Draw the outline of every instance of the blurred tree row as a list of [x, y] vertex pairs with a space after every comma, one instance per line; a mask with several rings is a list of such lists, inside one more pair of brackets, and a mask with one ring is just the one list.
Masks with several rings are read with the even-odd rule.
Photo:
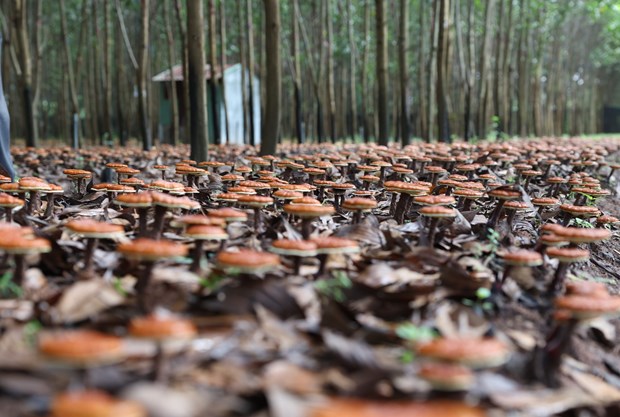
[[[599, 132], [603, 98], [620, 65], [620, 4], [613, 0], [156, 0], [0, 0], [3, 81], [12, 117], [12, 134], [35, 146], [39, 138], [58, 138], [68, 143], [76, 131], [82, 143], [124, 143], [135, 137], [148, 149], [153, 143], [188, 141], [195, 127], [174, 123], [169, 131], [158, 132], [158, 93], [150, 80], [154, 74], [182, 63], [185, 79], [191, 78], [190, 56], [217, 67], [240, 63], [261, 80], [261, 103], [263, 126], [253, 126], [250, 116], [244, 122], [247, 144], [258, 129], [271, 146], [276, 139], [305, 141], [366, 140], [409, 142], [413, 138], [448, 141], [455, 136], [468, 139], [505, 135], [551, 135]], [[205, 103], [203, 93], [184, 86], [184, 109]], [[248, 89], [242, 94], [246, 109], [252, 108], [252, 77], [243, 77]], [[218, 143], [223, 126], [217, 126], [210, 142]], [[187, 11], [201, 9], [198, 18]]]

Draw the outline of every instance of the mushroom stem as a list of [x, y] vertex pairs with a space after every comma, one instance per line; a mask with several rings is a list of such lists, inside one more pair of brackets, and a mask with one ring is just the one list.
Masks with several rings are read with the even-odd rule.
[[510, 210], [510, 211], [507, 217], [507, 224], [510, 232], [514, 231], [513, 230], [513, 222], [516, 215], [516, 210]]
[[15, 270], [13, 276], [13, 282], [21, 288], [25, 277], [26, 269], [26, 263], [24, 254], [15, 254], [14, 256]]
[[261, 233], [261, 212], [260, 208], [256, 207], [252, 209], [254, 213], [253, 220], [253, 225], [255, 234], [258, 235]]
[[156, 205], [154, 215], [153, 234], [153, 238], [158, 240], [161, 236], [163, 229], [164, 220], [165, 216], [167, 210], [166, 207], [160, 205]]
[[465, 198], [462, 207], [462, 211], [467, 211], [471, 210], [471, 206], [473, 201], [473, 199]]
[[138, 306], [142, 313], [146, 313], [150, 312], [146, 302], [147, 301], [146, 292], [150, 283], [154, 266], [154, 261], [147, 261], [142, 265], [144, 265], [143, 270], [138, 279], [136, 283], [135, 288], [137, 296]]
[[148, 212], [148, 207], [137, 208], [139, 225], [138, 232], [138, 237], [142, 237], [146, 235], [147, 228]]
[[353, 224], [357, 224], [360, 223], [361, 219], [362, 212], [360, 210], [356, 210], [353, 214], [352, 221]]
[[500, 199], [497, 204], [487, 224], [488, 228], [494, 228], [501, 214], [504, 205], [506, 200]]
[[8, 223], [12, 223], [13, 221], [13, 208], [9, 207], [7, 207], [5, 208], [5, 212], [6, 222]]
[[52, 215], [55, 202], [55, 195], [54, 193], [51, 193], [47, 194], [47, 206], [44, 215], [45, 218], [50, 218]]
[[190, 268], [190, 271], [196, 273], [200, 271], [200, 265], [203, 252], [204, 245], [204, 241], [199, 239], [195, 241], [193, 255], [193, 259], [192, 264]]
[[302, 235], [303, 239], [306, 240], [310, 238], [311, 232], [311, 227], [312, 219], [308, 218], [303, 218], [305, 219], [302, 219], [301, 227]]
[[317, 257], [319, 261], [319, 268], [317, 272], [317, 277], [321, 276], [325, 271], [328, 257], [328, 254], [319, 254]]
[[560, 262], [557, 269], [553, 279], [549, 287], [549, 291], [548, 291], [550, 295], [554, 295], [560, 292], [563, 288], [569, 266], [569, 262]]
[[427, 237], [428, 242], [427, 242], [429, 247], [433, 247], [435, 242], [435, 235], [436, 229], [440, 219], [437, 217], [432, 217], [429, 226], [428, 239]]
[[545, 346], [535, 354], [533, 366], [534, 376], [550, 387], [557, 387], [558, 383], [557, 376], [561, 363], [562, 356], [570, 346], [571, 337], [580, 321], [575, 319], [571, 319], [566, 321], [561, 321], [555, 324], [547, 339]]
[[397, 204], [397, 194], [396, 192], [392, 192], [390, 205], [389, 210], [389, 215], [393, 216], [395, 212]]
[[299, 276], [301, 267], [302, 262], [302, 258], [300, 256], [297, 256], [293, 257], [293, 259], [294, 274]]
[[567, 227], [570, 222], [573, 216], [568, 212], [564, 212], [562, 219], [562, 226]]
[[504, 284], [509, 277], [513, 269], [513, 265], [507, 265], [505, 268], [501, 278], [496, 280], [492, 288], [492, 293], [495, 294], [500, 294], [502, 290]]
[[94, 262], [94, 252], [98, 244], [99, 238], [89, 238], [86, 243], [84, 265], [84, 273], [89, 275], [93, 272]]
[[394, 217], [398, 224], [403, 224], [406, 214], [409, 201], [412, 197], [406, 193], [401, 193], [397, 204], [395, 212]]
[[38, 209], [39, 193], [36, 191], [30, 191], [30, 196], [29, 201], [26, 207], [26, 214], [28, 215], [32, 215], [32, 213]]
[[153, 359], [152, 380], [155, 382], [163, 382], [165, 375], [165, 354], [162, 341], [157, 341], [155, 345], [155, 353]]

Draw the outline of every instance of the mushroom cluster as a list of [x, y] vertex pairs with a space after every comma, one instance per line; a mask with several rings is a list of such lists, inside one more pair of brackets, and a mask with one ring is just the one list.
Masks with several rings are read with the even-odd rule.
[[620, 316], [620, 303], [609, 287], [593, 281], [616, 261], [604, 245], [617, 249], [614, 185], [620, 141], [606, 138], [593, 142], [572, 138], [470, 143], [417, 143], [403, 147], [368, 144], [281, 144], [276, 154], [259, 156], [252, 146], [210, 146], [210, 161], [190, 161], [187, 147], [162, 146], [149, 152], [133, 149], [15, 149], [14, 156], [22, 176], [16, 183], [0, 177], [0, 271], [17, 291], [2, 291], [2, 297], [12, 297], [25, 312], [2, 315], [12, 327], [29, 322], [44, 325], [35, 348], [42, 361], [81, 376], [79, 390], [67, 383], [50, 400], [49, 416], [82, 415], [71, 410], [92, 409], [100, 415], [144, 417], [144, 406], [100, 391], [121, 392], [125, 387], [91, 386], [100, 368], [113, 367], [120, 381], [152, 380], [161, 385], [183, 385], [180, 378], [195, 378], [192, 387], [206, 387], [243, 398], [236, 413], [258, 414], [281, 388], [296, 391], [294, 376], [267, 381], [270, 368], [283, 362], [312, 379], [317, 392], [331, 394], [320, 407], [312, 407], [305, 415], [484, 415], [484, 407], [503, 407], [487, 385], [475, 383], [495, 371], [511, 386], [541, 383], [551, 386], [568, 384], [560, 365], [568, 353], [576, 328], [590, 320]]

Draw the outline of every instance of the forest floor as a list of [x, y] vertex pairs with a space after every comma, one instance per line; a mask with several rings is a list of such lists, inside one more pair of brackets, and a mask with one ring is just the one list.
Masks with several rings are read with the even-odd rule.
[[[279, 203], [258, 210], [243, 208], [250, 221], [227, 223], [225, 243], [204, 243], [205, 256], [198, 271], [191, 272], [191, 254], [156, 261], [146, 296], [149, 311], [188, 319], [198, 330], [190, 339], [167, 340], [160, 352], [155, 342], [130, 336], [131, 321], [145, 313], [137, 304], [135, 284], [145, 272], [145, 263], [128, 260], [118, 249], [118, 243], [134, 241], [140, 233], [137, 211], [117, 205], [110, 191], [79, 190], [63, 171], [68, 168], [92, 171], [94, 185], [110, 175], [105, 163], [121, 162], [139, 170], [138, 177], [150, 184], [162, 177], [155, 164], [169, 164], [169, 177], [182, 182], [181, 174], [173, 177], [175, 164], [186, 158], [187, 149], [166, 147], [146, 154], [136, 149], [74, 151], [64, 148], [15, 151], [15, 160], [21, 177], [35, 176], [65, 188], [47, 212], [47, 197], [29, 213], [17, 210], [14, 222], [52, 243], [50, 252], [26, 258], [29, 266], [21, 288], [12, 281], [17, 266], [7, 255], [0, 260], [0, 416], [28, 417], [47, 416], [58, 393], [96, 388], [143, 405], [152, 417], [237, 416], [272, 417], [321, 417], [345, 414], [328, 414], [334, 398], [360, 398], [372, 405], [392, 403], [468, 406], [472, 416], [620, 416], [620, 318], [602, 317], [580, 322], [558, 368], [535, 361], [558, 322], [548, 286], [559, 263], [545, 256], [545, 265], [513, 271], [499, 292], [491, 291], [505, 271], [503, 255], [517, 248], [533, 250], [541, 234], [541, 225], [563, 222], [558, 206], [537, 214], [530, 200], [549, 195], [549, 185], [540, 175], [526, 187], [507, 183], [515, 177], [515, 164], [557, 157], [554, 176], [576, 179], [573, 161], [620, 161], [620, 140], [607, 136], [599, 140], [527, 141], [452, 146], [415, 144], [407, 151], [411, 156], [466, 155], [465, 163], [479, 163], [472, 181], [483, 185], [481, 174], [493, 174], [497, 183], [493, 187], [517, 192], [530, 208], [516, 216], [510, 228], [504, 215], [493, 229], [487, 228], [496, 201], [485, 197], [468, 210], [458, 205], [453, 219], [439, 221], [433, 248], [428, 245], [429, 226], [414, 203], [399, 222], [390, 209], [393, 192], [378, 184], [366, 186], [360, 172], [351, 175], [334, 166], [325, 166], [327, 178], [338, 183], [349, 182], [362, 191], [368, 188], [377, 206], [359, 218], [340, 207], [312, 222], [312, 237], [337, 237], [351, 240], [358, 250], [322, 257], [315, 254], [303, 260], [298, 272], [291, 256], [281, 254], [279, 266], [256, 272], [223, 268], [219, 253], [244, 249], [269, 253], [276, 239], [300, 240], [303, 229], [296, 216], [286, 215]], [[473, 370], [473, 379], [459, 390], [443, 390], [421, 375], [428, 362], [419, 347], [436, 339], [498, 340], [512, 352], [504, 363]], [[111, 360], [75, 363], [41, 354], [41, 342], [46, 336], [78, 329], [94, 330], [123, 339], [123, 354]], [[226, 163], [205, 173], [187, 198], [199, 203], [199, 212], [214, 218], [217, 210], [232, 204], [216, 197], [231, 190], [224, 177], [242, 166], [261, 165], [250, 148], [213, 148], [212, 160]], [[612, 296], [620, 294], [620, 234], [613, 224], [609, 240], [580, 246], [591, 251], [589, 260], [569, 267], [567, 282], [601, 282]], [[310, 166], [319, 161], [355, 160], [358, 168], [379, 160], [398, 163], [401, 151], [362, 145], [339, 146], [283, 147], [277, 157]], [[100, 240], [93, 253], [93, 270], [84, 274], [85, 240], [69, 232], [66, 223], [80, 218], [123, 226], [123, 237]], [[582, 170], [611, 194], [592, 203], [605, 215], [620, 215], [620, 184], [605, 165]], [[162, 239], [193, 249], [195, 243], [178, 224], [180, 212], [166, 213]], [[308, 175], [266, 162], [281, 180], [298, 185], [309, 183]], [[386, 181], [432, 182], [430, 172], [415, 169], [402, 177], [388, 170]], [[496, 157], [493, 152], [516, 156], [507, 165], [487, 168], [483, 162]], [[562, 203], [572, 203], [576, 194], [566, 186], [558, 196]], [[325, 207], [334, 204], [332, 193], [313, 192]], [[262, 177], [256, 169], [244, 179], [249, 187]], [[365, 410], [352, 415], [367, 416], [389, 415]], [[586, 219], [571, 226], [595, 227]], [[157, 222], [149, 217], [149, 230]]]

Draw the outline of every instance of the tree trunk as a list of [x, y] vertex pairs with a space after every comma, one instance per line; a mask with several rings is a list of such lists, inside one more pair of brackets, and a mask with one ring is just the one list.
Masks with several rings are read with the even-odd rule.
[[389, 140], [388, 98], [387, 95], [388, 74], [387, 70], [388, 58], [388, 39], [385, 11], [385, 0], [375, 0], [376, 10], [375, 22], [376, 26], [376, 68], [378, 91], [377, 110], [379, 131], [378, 134], [378, 143], [381, 145], [387, 145]]
[[34, 107], [33, 72], [32, 57], [31, 59], [29, 32], [28, 25], [28, 12], [25, 0], [14, 0], [14, 25], [16, 30], [19, 47], [19, 58], [21, 70], [21, 92], [26, 131], [26, 145], [33, 147], [38, 146], [38, 132], [36, 116], [37, 114]]
[[104, 139], [107, 139], [111, 145], [113, 136], [111, 111], [112, 101], [112, 75], [110, 54], [111, 40], [110, 24], [109, 19], [110, 9], [109, 0], [104, 0], [103, 4], [104, 22], [104, 30], [103, 34], [104, 38], [103, 57], [103, 66], [102, 64], [103, 75], [102, 80], [104, 104], [103, 115], [103, 129]]
[[419, 4], [418, 14], [419, 24], [418, 69], [418, 91], [419, 101], [418, 105], [419, 117], [419, 136], [423, 138], [429, 138], [429, 118], [427, 100], [428, 95], [426, 93], [427, 89], [425, 71], [423, 70], [426, 58], [426, 41], [429, 37], [426, 32], [425, 17], [425, 1], [420, 1]]
[[448, 0], [439, 0], [439, 14], [436, 23], [438, 26], [438, 45], [436, 57], [436, 64], [437, 78], [436, 89], [437, 113], [438, 135], [439, 140], [443, 142], [450, 142], [450, 134], [445, 89], [445, 75], [447, 48], [447, 39], [446, 28], [449, 24], [449, 17], [448, 13], [449, 7]]
[[123, 88], [126, 82], [125, 68], [126, 64], [125, 60], [123, 59], [122, 38], [122, 32], [120, 22], [117, 22], [117, 31], [115, 43], [116, 79], [116, 112], [118, 133], [120, 146], [125, 147], [127, 143], [128, 132], [127, 131], [125, 112], [126, 110], [123, 105], [123, 98], [125, 94], [125, 88]]
[[190, 98], [189, 81], [188, 56], [187, 33], [181, 13], [181, 5], [180, 0], [175, 0], [175, 16], [176, 16], [179, 29], [180, 44], [183, 55], [182, 65], [183, 69], [182, 95], [183, 111], [179, 112], [183, 114], [184, 137], [187, 139], [190, 135]]
[[164, 5], [164, 14], [168, 53], [169, 69], [171, 81], [170, 82], [170, 91], [169, 98], [171, 106], [171, 123], [170, 140], [171, 144], [176, 145], [179, 143], [179, 116], [176, 83], [176, 81], [173, 75], [173, 70], [175, 63], [174, 42], [174, 38], [170, 20], [170, 0], [165, 0]]
[[351, 0], [347, 0], [347, 14], [348, 22], [347, 26], [348, 30], [348, 39], [350, 52], [349, 59], [349, 74], [350, 114], [350, 132], [353, 143], [358, 133], [358, 123], [357, 100], [357, 82], [355, 62], [355, 52], [354, 24]]
[[219, 14], [219, 24], [220, 32], [219, 30], [220, 44], [220, 66], [222, 74], [221, 85], [221, 93], [224, 115], [224, 130], [226, 137], [226, 144], [230, 143], [230, 132], [228, 111], [228, 107], [226, 97], [226, 84], [224, 75], [226, 68], [226, 54], [227, 50], [226, 33], [226, 24], [225, 5], [224, 1], [220, 1]]
[[203, 4], [202, 0], [187, 0], [187, 32], [188, 62], [190, 101], [189, 113], [190, 117], [190, 130], [191, 158], [198, 161], [204, 161], [208, 160], [208, 128], [206, 86], [204, 74], [205, 60], [204, 17]]
[[255, 133], [256, 127], [254, 124], [254, 106], [255, 108], [254, 92], [255, 56], [254, 45], [253, 18], [252, 9], [252, 0], [246, 0], [246, 20], [247, 42], [248, 64], [248, 78], [249, 76], [248, 85], [249, 91], [248, 95], [249, 111], [249, 115], [248, 124], [250, 137], [249, 142], [252, 146], [256, 145], [256, 140]]
[[213, 135], [212, 142], [215, 144], [221, 144], [219, 113], [219, 104], [217, 98], [218, 75], [221, 75], [223, 82], [223, 67], [218, 72], [217, 63], [217, 40], [216, 11], [215, 0], [208, 0], [208, 21], [209, 27], [208, 31], [209, 45], [209, 63], [211, 75], [211, 78], [208, 83], [211, 106], [211, 115], [213, 130]]
[[251, 114], [248, 109], [247, 84], [247, 80], [246, 78], [248, 69], [246, 61], [247, 57], [245, 35], [245, 30], [244, 5], [242, 1], [237, 2], [238, 25], [239, 41], [238, 39], [239, 48], [240, 62], [242, 70], [241, 77], [241, 90], [242, 102], [243, 124], [242, 143], [249, 144], [249, 121]]
[[291, 52], [293, 57], [293, 77], [295, 124], [295, 132], [298, 144], [302, 144], [304, 140], [302, 106], [301, 63], [300, 43], [299, 34], [299, 25], [297, 13], [298, 7], [298, 0], [292, 0], [292, 16], [291, 20], [292, 24], [291, 33], [291, 44], [292, 48]]
[[139, 67], [137, 73], [137, 78], [139, 106], [140, 129], [142, 138], [143, 150], [147, 151], [151, 149], [152, 145], [152, 139], [151, 122], [149, 116], [147, 78], [149, 59], [148, 51], [149, 47], [150, 19], [150, 0], [141, 0], [141, 13], [140, 52]]
[[409, 108], [408, 103], [408, 52], [409, 42], [409, 31], [408, 0], [400, 0], [400, 22], [399, 31], [398, 54], [400, 82], [400, 131], [401, 145], [406, 147], [410, 142]]
[[331, 0], [325, 0], [325, 6], [324, 4], [327, 27], [327, 68], [328, 72], [327, 81], [327, 97], [328, 113], [330, 132], [330, 137], [333, 144], [336, 140], [336, 115], [335, 88], [334, 59], [333, 54], [334, 44], [332, 15], [331, 8]]
[[280, 131], [281, 107], [281, 84], [282, 78], [280, 56], [280, 21], [279, 0], [264, 0], [265, 16], [265, 31], [266, 37], [265, 42], [266, 64], [266, 89], [269, 93], [266, 97], [266, 112], [265, 116], [264, 131], [262, 137], [260, 155], [275, 154]]
[[368, 46], [369, 42], [370, 20], [370, 8], [369, 4], [371, 0], [365, 0], [364, 7], [364, 15], [363, 38], [364, 40], [362, 54], [362, 61], [361, 65], [362, 69], [360, 73], [361, 79], [361, 91], [362, 97], [361, 97], [363, 112], [362, 118], [363, 128], [363, 138], [365, 143], [368, 143], [370, 139], [370, 114], [369, 110], [370, 108], [369, 101], [367, 68], [368, 64], [369, 48]]
[[64, 62], [64, 71], [67, 77], [71, 107], [71, 133], [73, 136], [71, 143], [74, 148], [79, 148], [79, 137], [80, 133], [79, 122], [79, 104], [76, 85], [76, 81], [73, 68], [73, 64], [70, 53], [68, 38], [66, 19], [65, 4], [64, 0], [60, 0], [59, 4], [60, 8], [60, 17], [61, 37], [63, 42]]

